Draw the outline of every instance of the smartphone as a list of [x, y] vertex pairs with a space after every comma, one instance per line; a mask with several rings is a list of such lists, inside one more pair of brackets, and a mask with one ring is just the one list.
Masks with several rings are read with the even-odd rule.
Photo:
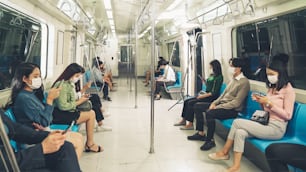
[[253, 92], [252, 94], [256, 95], [254, 96], [259, 96], [260, 97], [264, 96], [262, 93], [258, 92]]
[[58, 88], [62, 86], [64, 82], [64, 80], [61, 80], [56, 88]]
[[70, 125], [62, 132], [62, 134], [66, 134], [71, 128], [75, 123], [75, 121], [72, 121]]

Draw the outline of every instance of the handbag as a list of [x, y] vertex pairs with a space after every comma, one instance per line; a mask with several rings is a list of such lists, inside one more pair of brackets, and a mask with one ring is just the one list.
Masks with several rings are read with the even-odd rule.
[[259, 123], [263, 125], [267, 125], [269, 122], [269, 112], [261, 110], [256, 110], [253, 114], [251, 118], [251, 120]]
[[78, 111], [88, 111], [92, 110], [92, 104], [90, 100], [88, 100], [84, 102], [76, 107]]

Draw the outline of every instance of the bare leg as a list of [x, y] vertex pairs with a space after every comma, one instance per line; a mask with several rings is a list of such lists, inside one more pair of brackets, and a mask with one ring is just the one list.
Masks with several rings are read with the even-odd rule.
[[92, 147], [90, 148], [93, 150], [98, 150], [98, 145], [95, 145], [93, 138], [94, 131], [95, 115], [94, 111], [92, 109], [91, 111], [81, 112], [80, 115], [79, 119], [77, 120], [77, 124], [84, 123], [85, 121], [86, 125], [86, 135], [87, 139], [86, 142], [86, 146]]
[[240, 164], [242, 156], [242, 152], [234, 152], [234, 158], [233, 162], [234, 161], [232, 166], [226, 170], [229, 172], [235, 172], [239, 170], [240, 168]]
[[72, 143], [74, 146], [74, 147], [78, 158], [79, 160], [82, 154], [84, 145], [83, 144], [83, 137], [80, 133], [74, 132], [68, 132], [67, 134], [67, 138], [66, 140]]
[[229, 152], [234, 142], [233, 140], [229, 139], [227, 139], [225, 144], [223, 148], [222, 149], [222, 150], [216, 152], [216, 156], [218, 157], [222, 157], [229, 154]]

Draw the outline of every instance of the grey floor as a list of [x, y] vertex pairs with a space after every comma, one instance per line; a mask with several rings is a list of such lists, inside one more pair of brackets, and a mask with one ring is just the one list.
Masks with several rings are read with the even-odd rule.
[[[203, 172], [217, 172], [229, 167], [232, 163], [232, 157], [230, 160], [217, 162], [208, 159], [207, 155], [220, 149], [225, 142], [217, 136], [215, 136], [217, 147], [205, 152], [199, 149], [203, 142], [197, 141], [188, 141], [186, 137], [193, 134], [196, 131], [183, 131], [172, 125], [179, 120], [182, 108], [182, 104], [178, 104], [170, 111], [167, 109], [177, 101], [163, 98], [159, 101], [155, 101], [154, 134], [154, 153], [149, 153], [150, 149], [150, 98], [148, 92], [151, 87], [145, 87], [141, 80], [138, 81], [138, 91], [137, 108], [135, 108], [135, 88], [130, 89], [130, 85], [126, 79], [116, 79], [117, 85], [117, 91], [111, 93], [112, 102], [107, 102], [103, 101], [103, 107], [112, 115], [104, 120], [105, 124], [112, 127], [113, 131], [109, 132], [95, 132], [95, 141], [104, 147], [104, 152], [100, 153], [83, 153], [80, 163], [81, 167], [84, 172]], [[260, 171], [258, 168], [245, 158], [243, 158], [241, 172], [256, 172]]]

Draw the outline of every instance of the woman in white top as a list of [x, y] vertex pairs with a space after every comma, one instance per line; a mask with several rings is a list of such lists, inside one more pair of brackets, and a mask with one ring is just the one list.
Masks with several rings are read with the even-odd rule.
[[156, 79], [155, 97], [155, 100], [160, 100], [161, 97], [160, 94], [161, 87], [163, 87], [165, 82], [166, 86], [169, 86], [174, 85], [176, 81], [175, 73], [172, 67], [169, 66], [169, 62], [167, 61], [163, 61], [160, 68], [164, 68], [164, 74]]

